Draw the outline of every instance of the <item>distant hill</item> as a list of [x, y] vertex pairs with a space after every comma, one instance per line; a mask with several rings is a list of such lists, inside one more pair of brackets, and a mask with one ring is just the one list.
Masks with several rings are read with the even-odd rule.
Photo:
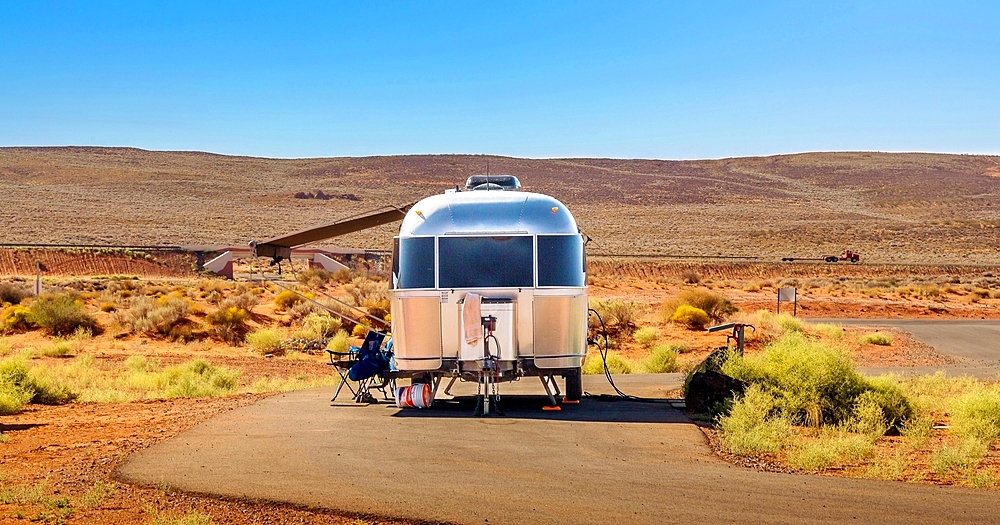
[[[488, 159], [491, 172], [517, 174], [527, 190], [550, 194], [566, 203], [594, 242], [593, 252], [713, 255], [810, 256], [853, 248], [870, 260], [893, 262], [963, 262], [995, 264], [1000, 261], [1000, 157], [911, 153], [821, 153], [695, 161], [599, 159], [529, 159], [475, 155], [417, 155], [355, 158], [277, 159], [228, 156], [196, 152], [158, 152], [130, 148], [48, 147], [44, 148], [0, 148], [0, 186], [5, 202], [0, 208], [0, 243], [29, 242], [122, 244], [243, 244], [250, 239], [261, 239], [376, 208], [388, 203], [403, 204], [463, 183], [467, 176], [485, 172]], [[373, 248], [389, 247], [395, 225], [338, 239], [337, 244]], [[324, 198], [301, 198], [321, 191]]]

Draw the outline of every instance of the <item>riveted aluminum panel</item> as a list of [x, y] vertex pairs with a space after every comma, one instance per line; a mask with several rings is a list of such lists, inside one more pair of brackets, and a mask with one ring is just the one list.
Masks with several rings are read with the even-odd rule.
[[539, 368], [573, 368], [582, 366], [583, 359], [586, 353], [587, 339], [587, 323], [588, 301], [586, 293], [566, 296], [550, 295], [535, 295], [533, 305], [534, 345], [534, 365]]
[[396, 367], [402, 371], [436, 370], [442, 366], [441, 318], [440, 299], [439, 295], [418, 297], [393, 297], [391, 306], [392, 310], [392, 329]]
[[399, 237], [468, 234], [473, 235], [513, 233], [532, 234], [575, 234], [579, 232], [575, 219], [564, 204], [551, 196], [528, 192], [486, 191], [468, 191], [435, 195], [421, 200], [408, 211], [400, 227]]

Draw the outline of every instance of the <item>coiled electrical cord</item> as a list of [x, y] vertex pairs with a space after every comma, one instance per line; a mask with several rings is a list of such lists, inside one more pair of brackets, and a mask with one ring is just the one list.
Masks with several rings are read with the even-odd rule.
[[605, 376], [611, 386], [618, 395], [600, 394], [595, 395], [585, 391], [583, 395], [589, 398], [598, 400], [613, 401], [625, 400], [641, 402], [656, 403], [669, 403], [669, 400], [660, 398], [647, 398], [635, 396], [627, 394], [617, 387], [610, 372], [607, 362], [607, 357], [609, 350], [609, 339], [606, 326], [600, 314], [594, 309], [590, 308], [588, 313], [593, 313], [597, 318], [600, 323], [604, 341], [604, 345], [603, 350], [598, 340], [588, 340], [588, 346], [592, 344], [597, 347], [602, 360]]

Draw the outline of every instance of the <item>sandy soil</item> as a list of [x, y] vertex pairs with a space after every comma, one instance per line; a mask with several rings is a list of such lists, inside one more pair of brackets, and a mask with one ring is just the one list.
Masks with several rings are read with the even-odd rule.
[[[6, 440], [0, 447], [3, 455], [0, 464], [5, 489], [22, 484], [31, 485], [44, 484], [51, 499], [67, 497], [76, 502], [99, 481], [113, 483], [115, 492], [99, 506], [89, 509], [74, 502], [67, 523], [117, 523], [125, 525], [149, 523], [153, 516], [172, 517], [194, 511], [210, 516], [215, 523], [304, 523], [327, 524], [395, 523], [399, 522], [335, 515], [324, 511], [258, 501], [232, 501], [177, 492], [166, 486], [145, 488], [114, 482], [110, 476], [116, 465], [129, 454], [171, 437], [219, 413], [252, 403], [263, 397], [259, 395], [242, 395], [222, 398], [202, 399], [180, 399], [111, 404], [80, 403], [64, 406], [32, 406], [18, 415], [5, 417], [0, 425]], [[24, 523], [17, 515], [27, 519], [46, 515], [55, 522], [52, 512], [37, 504], [0, 504], [0, 523]]]

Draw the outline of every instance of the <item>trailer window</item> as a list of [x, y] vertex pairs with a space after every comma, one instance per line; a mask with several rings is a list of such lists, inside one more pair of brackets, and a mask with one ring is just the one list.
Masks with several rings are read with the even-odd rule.
[[404, 289], [409, 288], [435, 288], [434, 267], [434, 237], [419, 237], [398, 239], [397, 255], [393, 263], [396, 275], [395, 276], [396, 288]]
[[578, 235], [539, 235], [537, 239], [538, 253], [538, 286], [552, 286], [583, 287], [586, 281], [584, 262], [584, 250], [582, 237]]
[[531, 236], [498, 236], [496, 237], [440, 237], [439, 242], [439, 287], [444, 288], [507, 287], [533, 287], [533, 242]]

